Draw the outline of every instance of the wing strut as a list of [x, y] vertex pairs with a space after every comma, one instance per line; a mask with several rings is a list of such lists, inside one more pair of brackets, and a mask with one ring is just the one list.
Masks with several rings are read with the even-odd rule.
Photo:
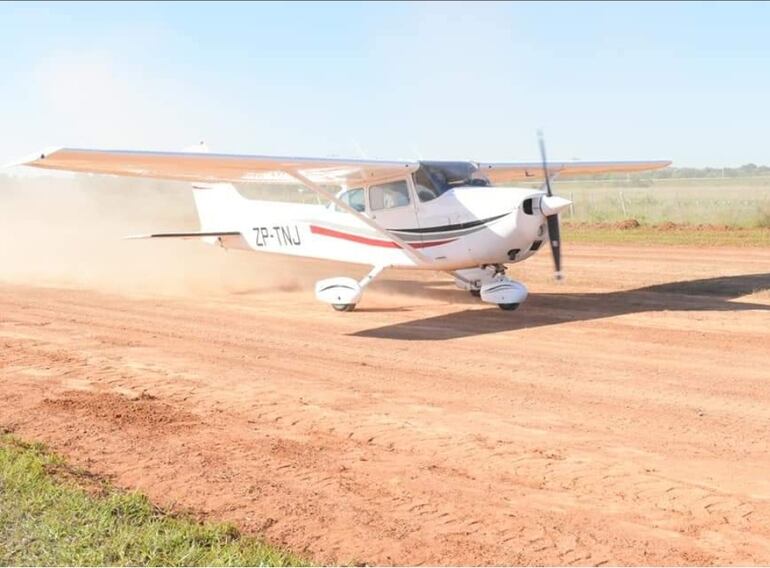
[[323, 196], [331, 201], [344, 210], [356, 217], [378, 233], [386, 238], [395, 242], [402, 248], [407, 255], [419, 265], [432, 264], [431, 259], [400, 238], [394, 235], [368, 217], [351, 207], [350, 205], [339, 199], [332, 193], [320, 186], [301, 174], [294, 170], [282, 170], [287, 174], [293, 177], [309, 189]]

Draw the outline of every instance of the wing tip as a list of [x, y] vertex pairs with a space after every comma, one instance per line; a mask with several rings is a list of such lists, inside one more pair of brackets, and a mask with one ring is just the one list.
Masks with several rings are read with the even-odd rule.
[[4, 169], [18, 167], [45, 167], [41, 163], [51, 155], [63, 149], [60, 145], [56, 147], [48, 147], [39, 152], [28, 154], [25, 156], [12, 162], [0, 166], [0, 169]]

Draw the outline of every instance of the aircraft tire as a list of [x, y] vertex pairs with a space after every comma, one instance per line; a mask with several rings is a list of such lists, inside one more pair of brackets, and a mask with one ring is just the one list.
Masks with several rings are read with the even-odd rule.
[[356, 306], [356, 304], [332, 304], [332, 307], [337, 311], [342, 312], [346, 312], [353, 311]]
[[505, 304], [498, 304], [499, 308], [506, 311], [511, 311], [515, 310], [519, 307], [520, 303], [509, 303]]
[[481, 295], [481, 290], [479, 289], [471, 289], [469, 291], [472, 296], [475, 297], [479, 298]]

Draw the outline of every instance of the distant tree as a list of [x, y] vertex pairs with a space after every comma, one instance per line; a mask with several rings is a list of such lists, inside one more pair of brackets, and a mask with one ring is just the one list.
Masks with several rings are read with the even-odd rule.
[[[706, 178], [718, 178], [722, 177], [731, 178], [758, 176], [770, 176], [770, 166], [763, 165], [759, 166], [753, 163], [748, 163], [736, 168], [723, 167], [706, 167], [702, 168], [682, 167], [671, 167], [649, 172], [640, 172], [632, 174], [601, 174], [589, 177], [576, 176], [571, 179], [578, 179], [604, 181], [611, 181], [620, 184], [639, 185], [643, 182], [650, 182], [657, 179]], [[570, 179], [568, 176], [563, 179]]]

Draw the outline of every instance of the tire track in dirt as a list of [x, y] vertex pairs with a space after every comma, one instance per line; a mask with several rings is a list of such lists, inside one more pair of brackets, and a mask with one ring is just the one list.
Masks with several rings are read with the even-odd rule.
[[[308, 293], [279, 292], [200, 298], [125, 297], [78, 290], [0, 286], [0, 365], [2, 369], [0, 425], [45, 441], [75, 461], [121, 485], [143, 490], [159, 503], [198, 510], [211, 517], [227, 519], [322, 562], [466, 564], [652, 564], [765, 563], [770, 559], [770, 484], [766, 478], [770, 416], [766, 364], [770, 313], [744, 300], [740, 307], [733, 300], [767, 279], [741, 276], [770, 271], [770, 252], [753, 249], [750, 258], [733, 249], [697, 249], [573, 247], [569, 283], [558, 287], [546, 281], [547, 257], [524, 266], [519, 275], [533, 287], [529, 303], [512, 315], [472, 303], [433, 275], [415, 275], [412, 284], [398, 275], [367, 293], [361, 312], [341, 315], [317, 306]], [[678, 279], [730, 278], [708, 293], [708, 283], [655, 286]]]

